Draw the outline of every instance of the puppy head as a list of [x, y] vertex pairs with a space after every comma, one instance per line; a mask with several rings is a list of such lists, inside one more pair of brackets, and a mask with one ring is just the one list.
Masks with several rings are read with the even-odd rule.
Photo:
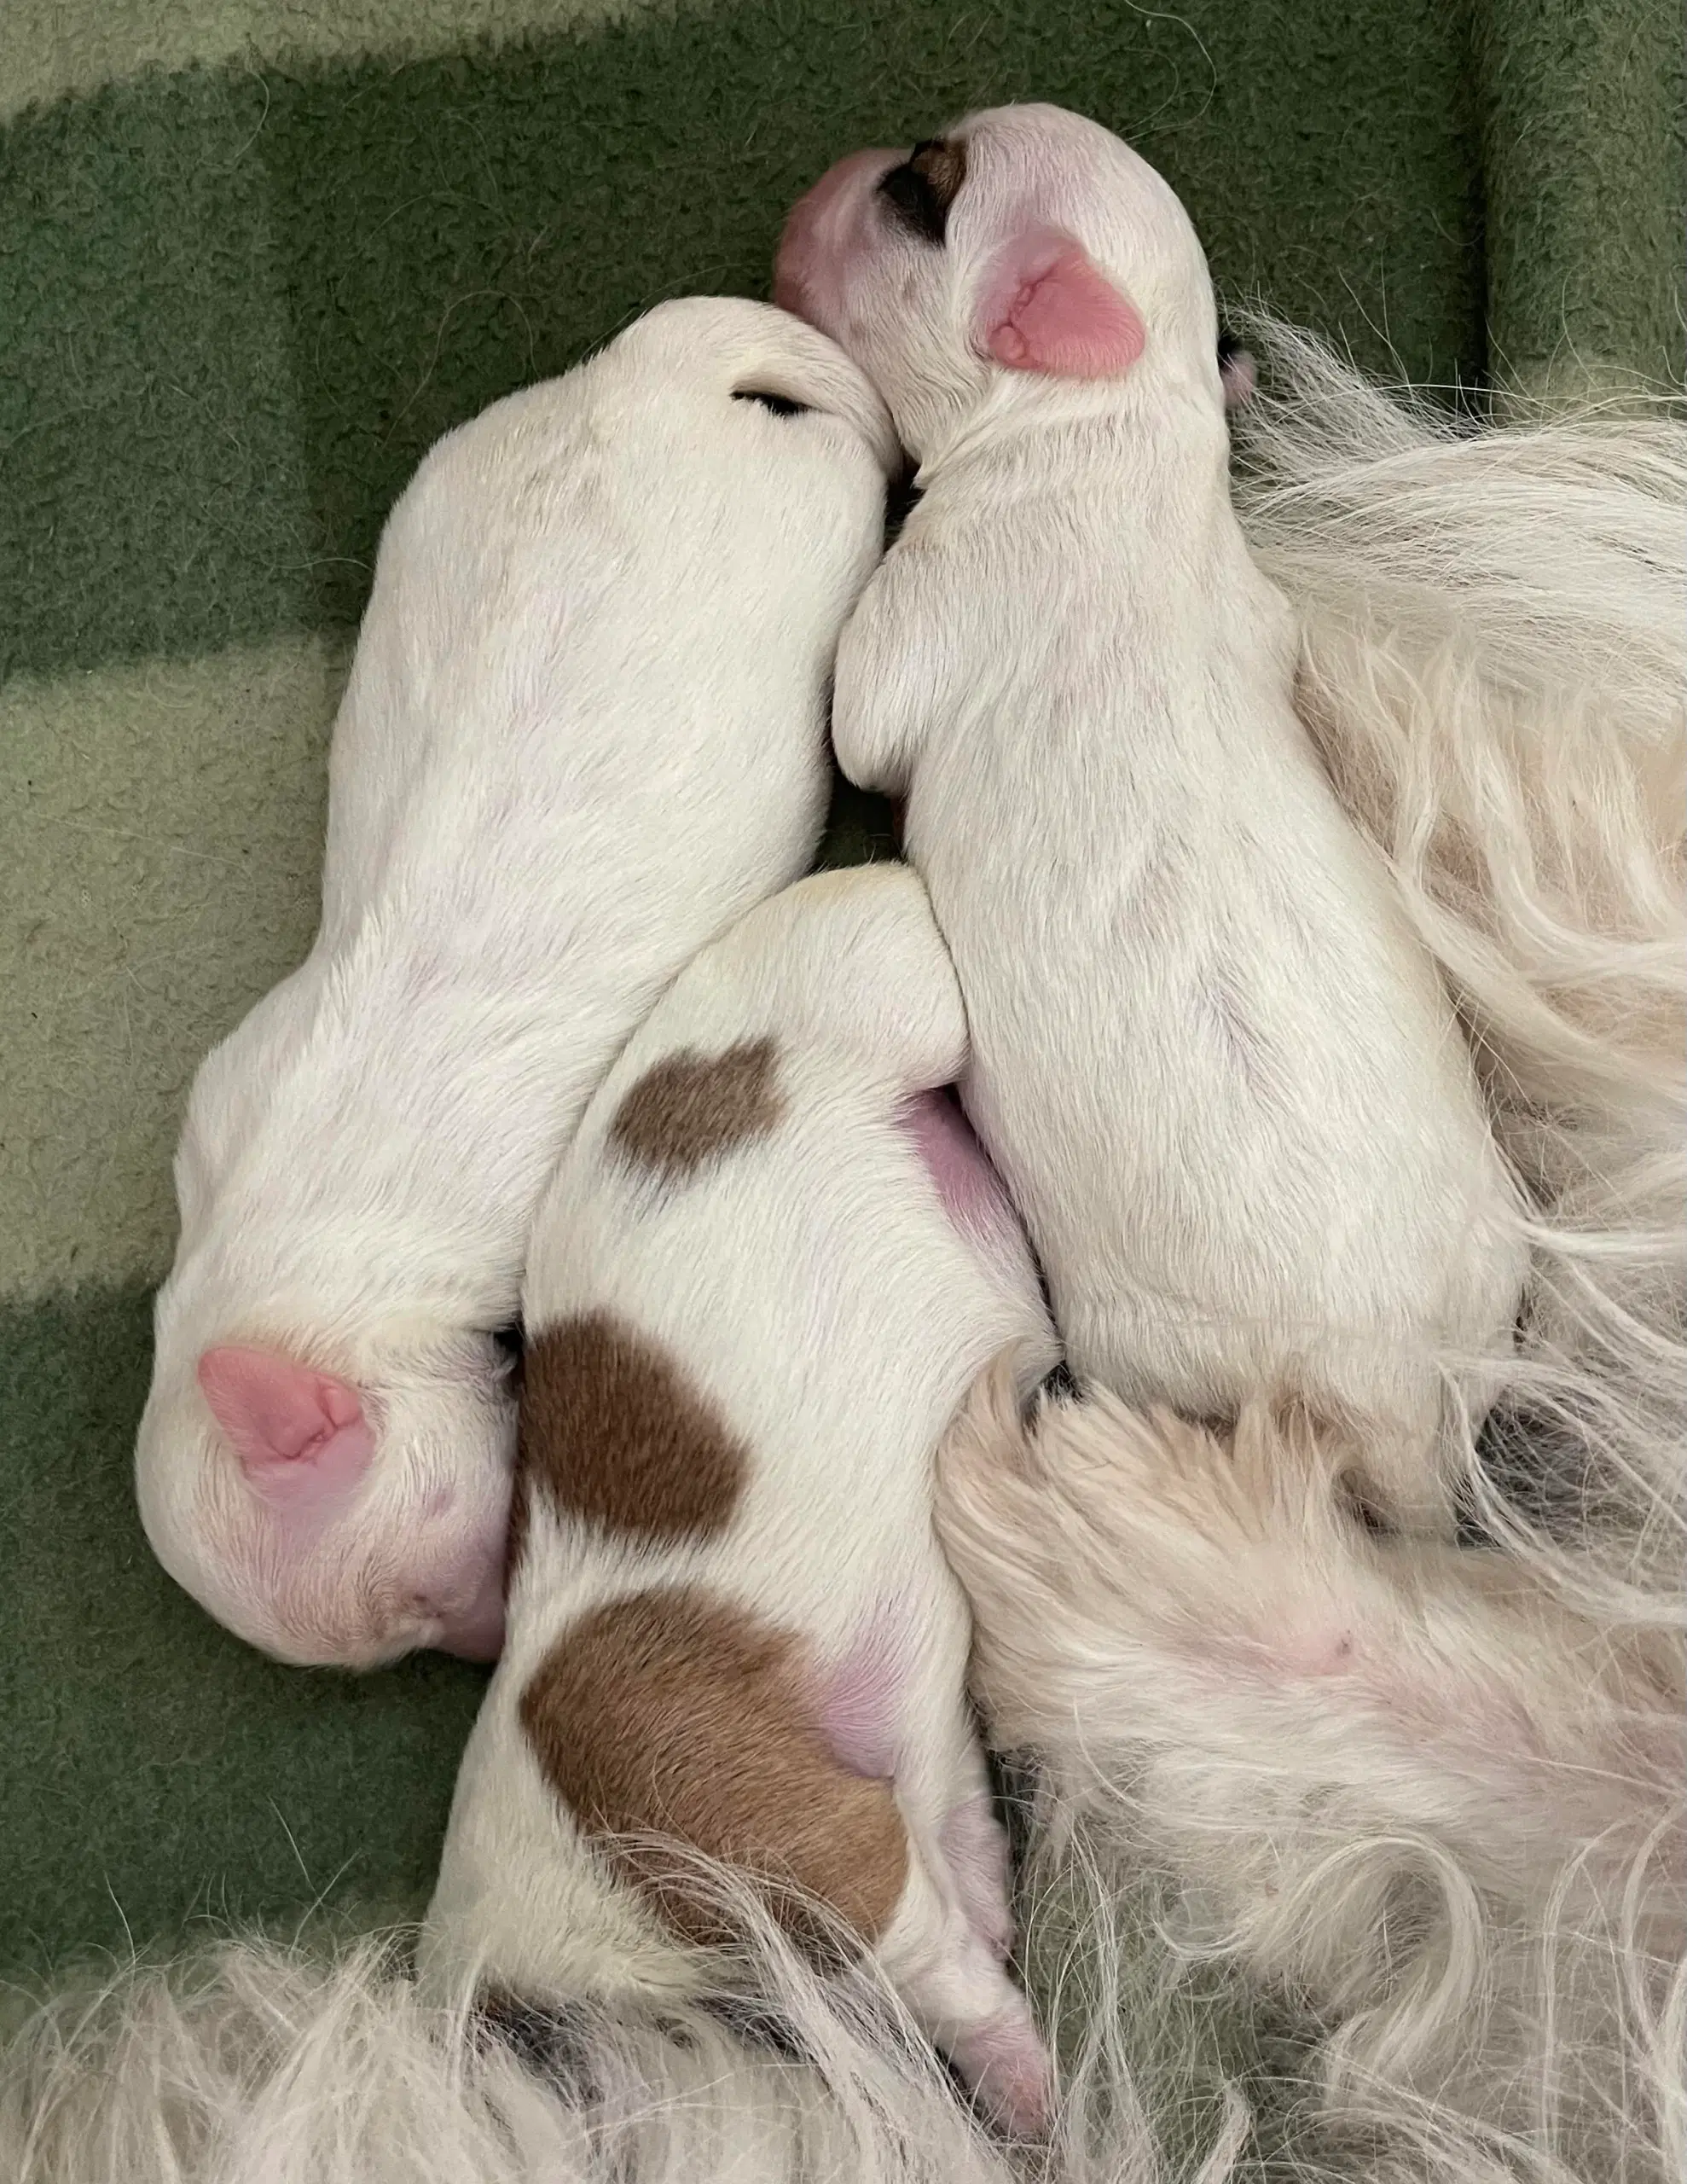
[[885, 404], [862, 371], [826, 333], [782, 309], [741, 299], [696, 297], [675, 299], [653, 308], [616, 338], [596, 360], [594, 369], [620, 376], [632, 404], [643, 406], [653, 398], [677, 431], [695, 438], [699, 428], [776, 455], [786, 464], [804, 461], [868, 466], [882, 482], [900, 468], [900, 450]]
[[269, 1315], [204, 1345], [183, 1339], [168, 1292], [160, 1298], [158, 1365], [137, 1439], [136, 1486], [143, 1525], [163, 1566], [223, 1624], [266, 1653], [296, 1664], [373, 1668], [418, 1647], [435, 1647], [475, 1659], [495, 1658], [502, 1643], [502, 1584], [514, 1430], [506, 1359], [496, 1338], [419, 1328], [385, 1330], [379, 1341], [299, 1337], [286, 1314]]
[[1168, 184], [1139, 156], [1099, 125], [1052, 106], [1026, 105], [985, 111], [907, 152], [863, 151], [837, 165], [791, 211], [779, 251], [774, 295], [842, 343], [885, 394], [904, 443], [917, 457], [927, 457], [1012, 374], [1025, 383], [1142, 379], [1165, 391], [1186, 386], [1221, 408], [1215, 311], [1205, 259], [1186, 212]]
[[887, 408], [864, 374], [825, 334], [770, 305], [735, 299], [688, 298], [662, 304], [629, 328], [585, 367], [581, 396], [600, 458], [613, 467], [620, 506], [662, 536], [675, 596], [705, 623], [740, 630], [751, 644], [768, 636], [768, 673], [820, 700], [841, 624], [882, 553], [887, 480], [903, 462]]

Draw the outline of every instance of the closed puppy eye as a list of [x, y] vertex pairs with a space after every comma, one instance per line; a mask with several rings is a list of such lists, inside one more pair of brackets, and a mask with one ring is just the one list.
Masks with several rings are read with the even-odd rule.
[[965, 144], [932, 138], [918, 143], [907, 160], [889, 171], [881, 179], [877, 189], [899, 222], [923, 240], [940, 245], [945, 242], [948, 212], [965, 178], [966, 161]]
[[733, 390], [733, 400], [754, 402], [778, 416], [786, 417], [806, 414], [810, 406], [775, 391], [745, 387]]

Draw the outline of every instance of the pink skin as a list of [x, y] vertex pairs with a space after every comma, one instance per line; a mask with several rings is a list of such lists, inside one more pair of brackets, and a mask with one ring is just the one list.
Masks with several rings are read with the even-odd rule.
[[[1035, 218], [1028, 206], [1021, 225], [1003, 240], [977, 302], [971, 339], [977, 353], [1009, 369], [1073, 379], [1111, 378], [1127, 372], [1143, 353], [1148, 332], [1137, 309], [1092, 262], [1073, 236]], [[853, 154], [834, 166], [791, 209], [775, 257], [774, 300], [852, 349], [857, 332], [850, 305], [851, 271], [879, 251], [883, 230], [872, 211], [876, 185], [905, 154], [878, 148]]]
[[319, 1525], [343, 1504], [364, 1475], [374, 1453], [374, 1436], [355, 1386], [268, 1350], [223, 1345], [206, 1351], [199, 1361], [197, 1377], [206, 1400], [232, 1445], [254, 1490], [293, 1519]]
[[1027, 2007], [1023, 2007], [955, 2044], [953, 2059], [976, 2091], [981, 2104], [1011, 2135], [1027, 2138], [1041, 2137], [1047, 2129], [1052, 2089], [1048, 2055]]
[[868, 1780], [891, 1781], [896, 1777], [905, 1666], [905, 1613], [895, 1607], [880, 1607], [856, 1636], [844, 1656], [827, 1672], [818, 1694], [821, 1734], [838, 1760], [852, 1774]]
[[[306, 1555], [328, 1526], [350, 1506], [367, 1477], [375, 1451], [375, 1434], [355, 1385], [272, 1351], [225, 1345], [203, 1353], [196, 1374], [207, 1404], [237, 1455], [247, 1481], [283, 1531], [294, 1554]], [[478, 1541], [431, 1579], [422, 1606], [442, 1622], [436, 1643], [441, 1649], [478, 1662], [496, 1659], [503, 1641], [503, 1533], [494, 1541]], [[460, 1598], [465, 1605], [442, 1613], [432, 1602]]]
[[919, 1093], [904, 1104], [898, 1116], [899, 1125], [911, 1139], [952, 1223], [968, 1240], [988, 1253], [1007, 1242], [1018, 1243], [1019, 1221], [1003, 1183], [973, 1133], [956, 1101], [945, 1090]]
[[872, 149], [856, 153], [835, 164], [797, 202], [788, 217], [776, 256], [773, 293], [774, 302], [839, 339], [845, 316], [841, 270], [852, 256], [869, 253], [872, 244], [867, 218], [876, 184], [904, 155], [896, 150]]
[[1076, 379], [1115, 377], [1126, 371], [1140, 357], [1148, 339], [1144, 322], [1133, 305], [1097, 269], [1076, 241], [1059, 230], [1041, 224], [1029, 226], [1011, 237], [996, 260], [980, 305], [977, 331], [979, 347], [1007, 369]]
[[1246, 351], [1236, 350], [1232, 352], [1221, 366], [1221, 380], [1226, 410], [1240, 407], [1252, 398], [1257, 388], [1257, 370], [1255, 358]]

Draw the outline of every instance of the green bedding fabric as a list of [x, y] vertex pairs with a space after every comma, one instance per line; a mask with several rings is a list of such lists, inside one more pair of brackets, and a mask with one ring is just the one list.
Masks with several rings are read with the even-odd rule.
[[[1197, 0], [1164, 12], [1112, 0], [10, 0], [0, 20], [0, 1966], [37, 1966], [74, 1949], [169, 1937], [200, 1914], [291, 1920], [320, 1901], [370, 1920], [415, 1908], [426, 1887], [478, 1678], [430, 1659], [366, 1681], [275, 1669], [219, 1633], [153, 1566], [130, 1502], [128, 1452], [148, 1374], [148, 1297], [173, 1240], [168, 1162], [183, 1088], [201, 1054], [306, 947], [313, 922], [327, 732], [384, 509], [431, 439], [516, 384], [564, 368], [640, 308], [678, 290], [762, 291], [781, 208], [834, 156], [864, 142], [903, 140], [970, 104], [1034, 96], [1080, 106], [1131, 136], [1186, 195], [1224, 287], [1345, 336], [1365, 363], [1452, 386], [1498, 375], [1528, 392], [1674, 369], [1680, 97], [1674, 10], [1658, 0]], [[848, 855], [872, 821], [854, 811], [838, 839]]]

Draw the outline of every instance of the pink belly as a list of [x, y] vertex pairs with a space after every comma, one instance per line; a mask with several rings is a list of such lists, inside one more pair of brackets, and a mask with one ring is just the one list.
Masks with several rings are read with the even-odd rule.
[[898, 1115], [899, 1124], [912, 1140], [954, 1227], [995, 1261], [1006, 1251], [1017, 1258], [1026, 1251], [1021, 1224], [1003, 1183], [971, 1130], [953, 1092], [944, 1089], [919, 1094], [904, 1104]]

